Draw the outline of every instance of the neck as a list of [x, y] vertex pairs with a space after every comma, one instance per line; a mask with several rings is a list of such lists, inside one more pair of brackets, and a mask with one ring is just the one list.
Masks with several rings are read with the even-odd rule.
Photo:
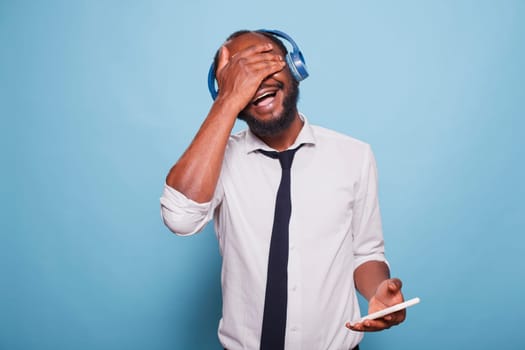
[[293, 121], [287, 129], [283, 131], [278, 134], [269, 136], [261, 136], [257, 135], [262, 141], [272, 148], [278, 151], [283, 151], [287, 149], [294, 143], [302, 128], [305, 122], [300, 118], [298, 113], [296, 113]]

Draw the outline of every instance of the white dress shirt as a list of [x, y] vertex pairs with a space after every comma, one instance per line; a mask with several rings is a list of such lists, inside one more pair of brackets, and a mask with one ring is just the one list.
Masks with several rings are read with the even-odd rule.
[[[369, 145], [348, 136], [321, 127], [310, 125], [303, 116], [305, 123], [292, 148], [305, 144], [296, 152], [291, 171], [291, 188], [292, 208], [289, 229], [288, 296], [286, 332], [286, 349], [321, 350], [349, 350], [362, 340], [362, 334], [346, 329], [345, 323], [359, 318], [360, 314], [353, 278], [354, 268], [367, 261], [385, 261], [381, 222], [377, 194], [377, 178], [375, 161]], [[264, 306], [268, 255], [272, 229], [275, 202], [281, 174], [279, 161], [261, 154], [258, 149], [273, 150], [248, 130], [230, 136], [220, 177], [214, 197], [209, 203], [198, 203], [189, 199], [176, 190], [166, 185], [161, 200], [161, 214], [166, 225], [178, 235], [190, 235], [202, 230], [213, 217], [223, 263], [221, 276], [223, 300], [223, 313], [218, 332], [221, 345], [230, 350], [259, 348]]]

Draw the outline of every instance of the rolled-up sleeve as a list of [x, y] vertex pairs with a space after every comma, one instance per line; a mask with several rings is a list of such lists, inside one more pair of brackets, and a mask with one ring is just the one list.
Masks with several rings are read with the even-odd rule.
[[183, 194], [175, 189], [165, 184], [163, 192], [160, 199], [161, 209], [161, 216], [166, 226], [173, 232], [178, 235], [184, 236], [194, 234], [202, 230], [213, 217], [213, 212], [217, 201], [215, 197], [211, 202], [199, 203], [188, 198]]
[[378, 197], [378, 185], [376, 164], [374, 156], [369, 146], [367, 145], [362, 167], [360, 182], [358, 186], [352, 226], [353, 229], [355, 268], [368, 261], [383, 261], [387, 263], [384, 253], [384, 245], [381, 218]]

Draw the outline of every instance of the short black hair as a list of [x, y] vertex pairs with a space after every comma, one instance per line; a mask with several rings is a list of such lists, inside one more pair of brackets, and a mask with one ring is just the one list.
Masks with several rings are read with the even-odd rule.
[[[280, 39], [268, 32], [261, 30], [251, 31], [253, 30], [238, 30], [227, 37], [225, 41], [226, 42], [233, 39], [245, 34], [251, 33], [255, 33], [262, 34], [276, 44], [278, 48], [282, 51], [285, 56], [288, 52], [286, 47]], [[213, 71], [215, 77], [216, 73], [218, 64], [220, 49], [218, 49], [214, 57], [213, 64]]]

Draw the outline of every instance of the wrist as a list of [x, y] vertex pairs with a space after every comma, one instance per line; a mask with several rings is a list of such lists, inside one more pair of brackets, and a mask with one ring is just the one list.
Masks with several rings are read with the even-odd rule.
[[235, 119], [241, 111], [245, 108], [246, 104], [237, 98], [231, 96], [219, 94], [215, 100], [213, 104], [212, 109], [216, 109], [222, 112], [220, 114], [232, 115]]

